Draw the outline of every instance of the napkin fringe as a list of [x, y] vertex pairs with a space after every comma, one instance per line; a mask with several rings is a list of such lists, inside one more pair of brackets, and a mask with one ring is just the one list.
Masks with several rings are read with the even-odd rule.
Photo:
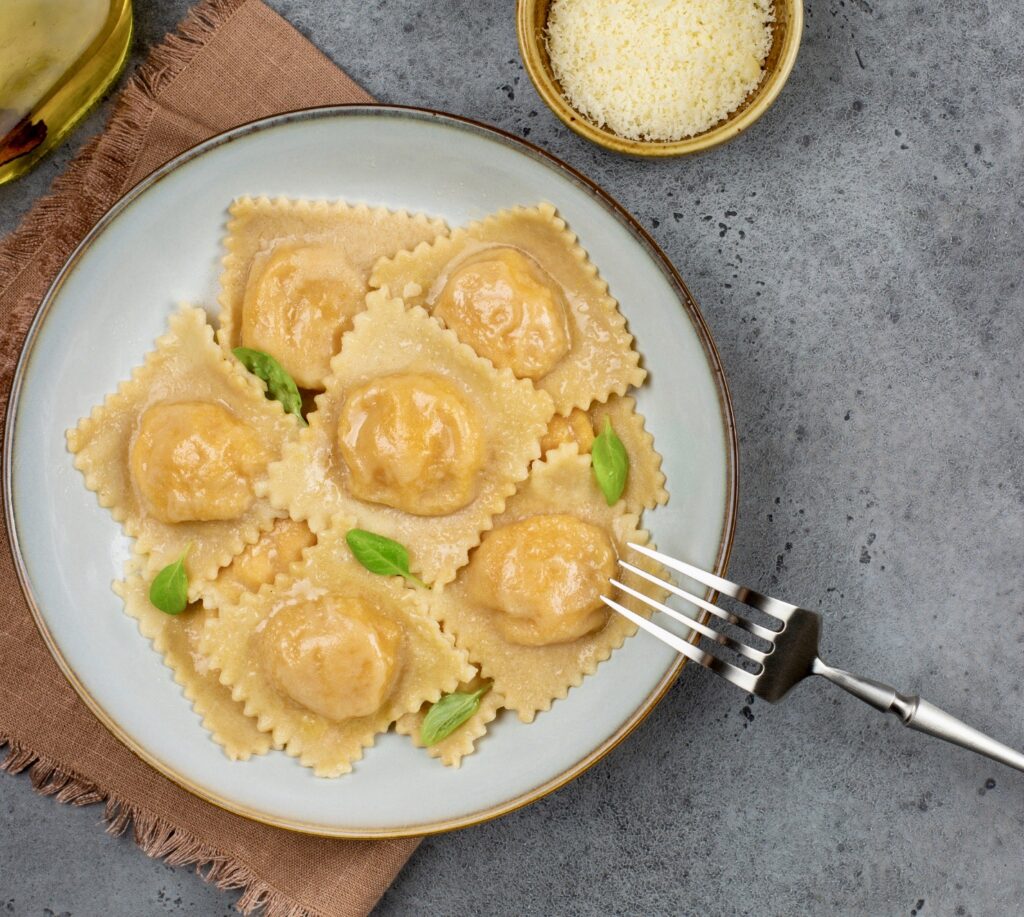
[[182, 69], [191, 62], [196, 52], [202, 48], [217, 29], [221, 27], [247, 0], [209, 0], [192, 8], [174, 32], [167, 34], [161, 43], [153, 49], [143, 65], [137, 70], [128, 88], [137, 89], [149, 98], [160, 92], [165, 86], [175, 79]]
[[[119, 198], [125, 190], [124, 163], [135, 161], [157, 107], [155, 96], [184, 70], [220, 26], [224, 25], [247, 0], [207, 0], [192, 9], [174, 33], [170, 33], [150, 53], [125, 86], [103, 133], [87, 142], [66, 171], [53, 182], [49, 193], [38, 200], [14, 231], [0, 242], [0, 296], [12, 285], [26, 265], [44, 256], [44, 271], [54, 275], [81, 239], [108, 208], [110, 200]], [[4, 312], [18, 319], [0, 335], [4, 349], [21, 341], [34, 311], [21, 302], [10, 302]], [[69, 197], [82, 201], [73, 210], [66, 205]], [[30, 289], [24, 298], [38, 299]]]
[[134, 842], [149, 856], [173, 866], [193, 866], [202, 879], [222, 890], [243, 890], [235, 906], [243, 915], [259, 911], [262, 917], [318, 917], [318, 912], [296, 903], [276, 888], [260, 879], [249, 868], [214, 850], [193, 836], [170, 825], [161, 819], [115, 795], [103, 793], [93, 784], [62, 768], [44, 756], [23, 747], [11, 737], [0, 734], [0, 749], [7, 745], [7, 754], [0, 762], [0, 771], [15, 774], [27, 772], [35, 792], [71, 805], [81, 806], [105, 802], [103, 817], [108, 835], [119, 836], [131, 828]]
[[[139, 162], [153, 122], [161, 107], [157, 100], [209, 44], [215, 33], [238, 13], [241, 24], [251, 26], [253, 19], [240, 10], [248, 5], [261, 17], [273, 15], [248, 0], [199, 0], [175, 32], [166, 36], [127, 80], [114, 105], [104, 132], [86, 142], [43, 197], [24, 215], [18, 227], [0, 240], [0, 412], [0, 421], [7, 411], [7, 393], [24, 337], [38, 309], [41, 294], [82, 239], [109, 208], [134, 182], [132, 166]], [[251, 867], [144, 809], [86, 779], [72, 769], [28, 748], [0, 727], [0, 772], [26, 773], [37, 793], [77, 806], [104, 803], [103, 820], [109, 833], [116, 835], [131, 830], [133, 838], [146, 854], [173, 865], [192, 865], [204, 880], [221, 889], [241, 891], [236, 906], [245, 915], [258, 911], [267, 917], [320, 917], [322, 912], [295, 899], [258, 876]], [[371, 887], [389, 880], [407, 854], [400, 848], [366, 876]], [[310, 85], [310, 93], [321, 99], [335, 83], [328, 78], [324, 86]], [[88, 715], [75, 712], [80, 720]]]

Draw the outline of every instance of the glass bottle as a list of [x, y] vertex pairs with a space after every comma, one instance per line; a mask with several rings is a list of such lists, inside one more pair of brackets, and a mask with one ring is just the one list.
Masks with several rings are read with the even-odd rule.
[[132, 0], [0, 0], [0, 185], [30, 170], [94, 105], [120, 73], [127, 59], [132, 33]]

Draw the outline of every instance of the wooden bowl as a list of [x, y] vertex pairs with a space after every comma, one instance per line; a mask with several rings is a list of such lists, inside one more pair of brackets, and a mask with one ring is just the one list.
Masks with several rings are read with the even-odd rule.
[[671, 157], [705, 151], [731, 140], [753, 124], [773, 103], [782, 89], [796, 61], [803, 27], [803, 0], [775, 0], [775, 21], [772, 25], [772, 43], [764, 66], [765, 72], [759, 84], [737, 108], [716, 125], [698, 134], [677, 141], [650, 141], [625, 138], [603, 126], [594, 123], [570, 107], [552, 71], [545, 39], [545, 32], [550, 0], [518, 0], [517, 13], [518, 42], [525, 67], [538, 93], [551, 110], [573, 131], [589, 140], [615, 152], [646, 157]]

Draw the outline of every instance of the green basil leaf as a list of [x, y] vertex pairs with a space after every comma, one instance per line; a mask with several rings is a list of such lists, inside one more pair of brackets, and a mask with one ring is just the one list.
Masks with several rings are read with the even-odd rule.
[[296, 416], [302, 424], [307, 424], [301, 413], [302, 402], [298, 387], [292, 378], [272, 356], [261, 351], [243, 347], [237, 347], [231, 352], [248, 370], [266, 383], [268, 395], [281, 403], [286, 411]]
[[621, 497], [625, 489], [629, 468], [629, 458], [623, 443], [613, 430], [610, 419], [606, 417], [604, 428], [594, 441], [591, 452], [593, 474], [609, 506], [615, 504]]
[[443, 696], [431, 706], [422, 723], [420, 730], [420, 740], [426, 746], [431, 746], [445, 739], [470, 718], [479, 709], [481, 697], [490, 690], [491, 685], [487, 684], [475, 692], [469, 693], [451, 693]]
[[389, 538], [362, 529], [350, 529], [346, 535], [346, 541], [357, 561], [368, 570], [379, 575], [390, 576], [399, 575], [411, 582], [425, 587], [424, 583], [410, 572], [408, 551], [403, 545]]
[[159, 610], [170, 615], [178, 615], [187, 608], [189, 583], [184, 563], [191, 546], [190, 544], [176, 561], [164, 567], [152, 581], [149, 591], [150, 602]]

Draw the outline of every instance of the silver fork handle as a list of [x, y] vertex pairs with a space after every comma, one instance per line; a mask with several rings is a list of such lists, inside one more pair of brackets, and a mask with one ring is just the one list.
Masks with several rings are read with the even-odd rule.
[[906, 726], [963, 747], [1024, 772], [1024, 754], [997, 741], [968, 725], [918, 696], [907, 696], [880, 682], [861, 678], [843, 670], [827, 665], [817, 658], [812, 667], [813, 674], [820, 675], [878, 710], [896, 715]]

